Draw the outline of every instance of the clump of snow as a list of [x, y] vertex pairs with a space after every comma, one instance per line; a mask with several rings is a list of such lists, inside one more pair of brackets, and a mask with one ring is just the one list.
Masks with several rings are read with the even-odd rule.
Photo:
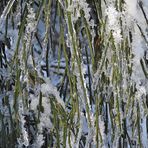
[[111, 5], [106, 9], [106, 14], [108, 18], [108, 29], [110, 32], [111, 30], [115, 41], [115, 44], [117, 44], [121, 42], [122, 38], [120, 24], [119, 20], [120, 21], [121, 14], [116, 10], [116, 8]]
[[136, 17], [138, 16], [137, 9], [138, 8], [137, 5], [137, 0], [125, 0], [126, 4], [126, 10], [129, 14], [130, 15], [135, 18]]
[[[132, 48], [131, 46], [134, 55], [133, 62], [133, 72], [132, 77], [135, 82], [140, 83], [140, 81], [145, 79], [145, 77], [141, 67], [140, 60], [143, 59], [145, 50], [147, 49], [146, 44], [144, 39], [141, 34], [141, 32], [137, 25], [138, 24], [141, 28], [143, 32], [145, 37], [147, 37], [146, 33], [145, 35], [145, 30], [147, 29], [147, 25], [144, 18], [143, 14], [140, 7], [139, 6], [139, 1], [131, 0], [130, 1], [126, 0], [125, 1], [125, 14], [126, 14], [125, 18], [130, 31], [132, 32]], [[143, 3], [145, 7], [147, 3], [148, 5], [148, 2], [144, 1], [143, 2]], [[148, 14], [146, 10], [144, 11]]]
[[60, 106], [61, 104], [64, 109], [65, 107], [65, 105], [62, 99], [60, 98], [59, 91], [56, 90], [58, 89], [54, 86], [53, 85], [49, 79], [47, 79], [49, 78], [45, 79], [46, 83], [43, 83], [41, 86], [41, 90], [43, 94], [47, 96], [51, 94], [55, 96], [55, 100], [56, 99], [59, 104], [60, 102]]
[[37, 148], [41, 148], [43, 146], [44, 142], [44, 138], [42, 134], [38, 134], [37, 136], [36, 143], [33, 145]]

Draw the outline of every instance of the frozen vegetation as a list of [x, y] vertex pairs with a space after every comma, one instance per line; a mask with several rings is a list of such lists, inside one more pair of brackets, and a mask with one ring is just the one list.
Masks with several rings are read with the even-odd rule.
[[0, 0], [0, 148], [148, 148], [148, 0]]

